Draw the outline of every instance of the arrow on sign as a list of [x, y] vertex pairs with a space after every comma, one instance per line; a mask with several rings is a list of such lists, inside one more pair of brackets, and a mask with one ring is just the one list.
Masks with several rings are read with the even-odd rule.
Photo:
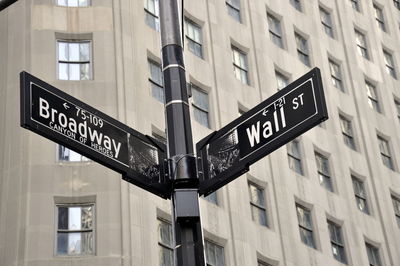
[[67, 104], [68, 103], [64, 103], [63, 105], [66, 110], [70, 108]]

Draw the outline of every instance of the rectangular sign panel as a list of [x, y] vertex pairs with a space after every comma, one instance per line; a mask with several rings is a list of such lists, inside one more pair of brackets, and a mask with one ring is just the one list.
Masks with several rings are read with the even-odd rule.
[[21, 72], [21, 126], [52, 140], [118, 172], [122, 174], [124, 179], [140, 187], [164, 198], [170, 198], [170, 182], [166, 174], [166, 146], [152, 138], [142, 134], [54, 87], [25, 72]]
[[200, 194], [209, 194], [248, 171], [250, 165], [293, 139], [328, 118], [319, 69], [315, 68], [308, 73], [275, 94], [223, 128], [200, 141], [196, 146], [198, 155], [201, 159], [199, 164]]

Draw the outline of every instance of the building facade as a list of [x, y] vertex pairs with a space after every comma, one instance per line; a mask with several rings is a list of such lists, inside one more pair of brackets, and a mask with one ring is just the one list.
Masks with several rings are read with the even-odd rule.
[[[256, 0], [184, 1], [183, 21], [186, 71], [192, 94], [190, 101], [194, 142], [217, 130], [315, 67], [321, 68], [330, 119], [287, 144], [252, 166], [249, 172], [200, 201], [207, 265], [282, 265], [293, 266], [325, 265], [400, 265], [400, 135], [399, 46], [400, 2], [396, 0]], [[171, 203], [123, 181], [120, 175], [84, 157], [20, 127], [19, 122], [19, 73], [24, 70], [143, 133], [165, 141], [164, 98], [160, 51], [158, 0], [21, 0], [0, 13], [0, 266], [23, 265], [173, 265], [173, 244], [171, 218]]]

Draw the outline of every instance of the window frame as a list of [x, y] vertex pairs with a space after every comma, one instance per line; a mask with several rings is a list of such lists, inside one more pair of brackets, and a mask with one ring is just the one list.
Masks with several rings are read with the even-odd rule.
[[340, 91], [345, 92], [343, 77], [342, 72], [341, 64], [330, 58], [328, 60], [330, 70], [331, 78], [332, 83], [334, 87], [338, 88]]
[[[165, 101], [165, 91], [163, 77], [163, 73], [161, 64], [154, 60], [148, 57], [147, 59], [148, 65], [149, 75], [148, 80], [150, 84], [151, 94], [153, 98], [162, 103], [166, 102]], [[157, 68], [157, 70], [160, 70], [161, 74], [161, 85], [152, 75], [151, 66], [153, 66]], [[162, 91], [162, 96], [160, 99], [154, 91], [153, 85], [154, 86], [158, 89], [156, 90]]]
[[66, 4], [65, 5], [61, 4], [60, 5], [60, 0], [55, 0], [57, 6], [66, 7], [79, 7], [79, 8], [83, 7], [87, 7], [91, 6], [91, 0], [86, 0], [87, 5], [80, 5], [80, 1], [79, 0], [75, 1], [77, 2], [77, 5], [70, 5], [70, 0], [65, 0]]
[[[343, 136], [344, 142], [348, 147], [354, 150], [356, 150], [356, 143], [354, 134], [354, 130], [353, 125], [351, 119], [350, 119], [345, 116], [341, 114], [339, 114], [339, 119], [341, 130]], [[344, 125], [345, 122], [347, 125], [347, 127], [345, 126]]]
[[[331, 171], [331, 167], [330, 162], [328, 157], [317, 151], [314, 151], [317, 169], [317, 172], [319, 180], [320, 185], [324, 187], [327, 190], [333, 193], [334, 191], [333, 179]], [[320, 165], [323, 165], [325, 162], [327, 166], [327, 169], [320, 169]], [[320, 164], [318, 158], [320, 158], [324, 161]]]
[[[92, 256], [96, 255], [96, 202], [86, 202], [84, 203], [55, 203], [55, 217], [56, 215], [55, 224], [55, 244], [54, 248], [55, 256], [60, 257], [83, 257]], [[59, 229], [59, 211], [60, 207], [67, 208], [68, 210], [71, 208], [75, 208], [79, 207], [81, 211], [83, 207], [92, 206], [92, 229], [79, 229], [75, 230], [65, 229]], [[66, 234], [83, 233], [87, 233], [92, 232], [92, 252], [87, 254], [83, 253], [75, 254], [62, 254], [58, 253], [58, 249], [59, 245], [58, 237], [59, 233]]]
[[[240, 0], [236, 0], [239, 1], [239, 6], [237, 6], [231, 1], [235, 1], [233, 0], [226, 0], [225, 2], [227, 7], [229, 16], [231, 16], [235, 20], [240, 23], [242, 22], [241, 6], [241, 2]], [[233, 15], [234, 14], [236, 15]]]
[[[344, 264], [347, 264], [347, 256], [345, 247], [344, 243], [344, 239], [343, 235], [342, 226], [341, 226], [334, 222], [328, 219], [327, 221], [328, 229], [333, 257], [338, 261]], [[339, 251], [339, 254], [336, 256], [334, 251], [336, 247]]]
[[327, 35], [333, 39], [335, 38], [333, 23], [331, 12], [329, 11], [325, 8], [321, 6], [319, 6], [319, 10], [321, 22], [322, 25], [326, 34]]
[[[316, 241], [314, 233], [314, 229], [312, 213], [311, 209], [306, 207], [305, 206], [301, 204], [296, 202], [295, 206], [296, 208], [296, 215], [298, 220], [298, 224], [301, 242], [312, 248], [317, 249]], [[303, 213], [308, 215], [309, 217], [310, 225], [304, 224], [303, 225], [303, 220], [300, 219], [299, 210], [300, 208], [303, 212]], [[303, 234], [300, 232], [305, 232], [311, 236], [311, 243], [310, 243], [305, 239], [303, 238]]]
[[[379, 149], [382, 161], [385, 166], [394, 171], [395, 168], [394, 163], [393, 157], [390, 145], [389, 140], [379, 135], [377, 135]], [[382, 147], [386, 150], [382, 150], [382, 148], [381, 144], [384, 144], [385, 147]]]
[[[159, 6], [159, 0], [146, 0], [145, 3], [144, 9], [145, 13], [145, 21], [146, 25], [147, 25], [153, 29], [158, 32], [160, 32], [160, 16], [159, 11], [160, 13]], [[154, 5], [154, 13], [149, 10], [148, 5], [149, 1], [153, 1], [155, 3]], [[153, 23], [149, 24], [148, 19], [151, 18]], [[158, 3], [156, 5], [155, 1], [156, 2]]]
[[[58, 144], [56, 144], [57, 155], [56, 153], [57, 162], [62, 163], [87, 163], [91, 161], [92, 160], [88, 158], [83, 155], [68, 148], [62, 145]], [[69, 151], [74, 153], [80, 156], [80, 160], [67, 160], [61, 159], [61, 155], [60, 157], [63, 148], [69, 150]]]
[[359, 55], [368, 60], [370, 60], [370, 56], [368, 48], [368, 44], [366, 34], [365, 34], [358, 29], [355, 29], [355, 33], [356, 39], [355, 37], [357, 49]]
[[[351, 175], [353, 190], [356, 202], [357, 208], [359, 210], [364, 213], [368, 215], [370, 214], [370, 210], [368, 201], [366, 188], [365, 185], [365, 181], [362, 180], [354, 175]], [[365, 206], [362, 209], [360, 206], [360, 202], [362, 202], [361, 206]], [[360, 193], [359, 189], [363, 191]]]
[[[192, 97], [191, 102], [193, 109], [193, 117], [197, 122], [203, 126], [208, 127], [206, 128], [211, 128], [210, 113], [210, 108], [209, 93], [204, 90], [200, 87], [193, 83], [190, 83], [191, 88], [192, 92]], [[201, 94], [205, 95], [205, 96], [207, 99], [207, 104], [209, 109], [207, 110], [200, 106], [196, 104], [195, 99], [195, 97], [193, 93], [193, 90], [195, 90]], [[207, 119], [207, 123], [206, 125], [202, 123], [203, 122], [196, 119], [196, 115], [194, 113], [197, 111], [206, 115]]]
[[398, 226], [400, 229], [400, 198], [398, 196], [391, 194], [391, 198], [393, 206], [395, 217]]
[[213, 261], [216, 261], [217, 255], [217, 253], [221, 252], [221, 255], [222, 265], [225, 266], [225, 250], [224, 246], [217, 243], [213, 241], [206, 238], [204, 240], [205, 255], [206, 265], [209, 266], [222, 266], [220, 265], [212, 263], [209, 259], [209, 255], [210, 256], [208, 252], [209, 244], [214, 250], [214, 254], [216, 255], [213, 259]]
[[[255, 182], [248, 181], [248, 186], [249, 200], [252, 217], [252, 220], [258, 224], [262, 226], [269, 227], [270, 225], [267, 209], [267, 204], [266, 197], [265, 188], [262, 187], [254, 183]], [[252, 187], [256, 189], [257, 193], [257, 201], [261, 201], [261, 203], [255, 202], [253, 200], [251, 190]], [[261, 223], [261, 219], [260, 221], [261, 216], [259, 214], [261, 211], [265, 216], [265, 224]], [[254, 209], [258, 210], [257, 211], [257, 214], [258, 220], [255, 219]], [[261, 198], [258, 197], [261, 193]], [[264, 205], [261, 204], [263, 203]]]
[[[301, 156], [301, 152], [300, 141], [295, 139], [295, 140], [290, 141], [287, 145], [287, 153], [289, 164], [289, 168], [298, 174], [303, 175], [304, 175], [304, 169]], [[289, 162], [292, 161], [298, 163], [294, 165], [299, 165], [299, 170], [298, 172], [296, 167], [294, 170], [291, 166], [292, 164]], [[293, 153], [293, 149], [292, 149], [295, 145], [297, 148], [298, 156], [295, 156], [297, 155]]]
[[[93, 43], [92, 39], [88, 39], [86, 38], [82, 39], [68, 38], [56, 38], [56, 46], [57, 60], [56, 59], [57, 66], [57, 80], [64, 81], [88, 81], [93, 80]], [[68, 56], [69, 54], [69, 44], [79, 44], [78, 52], [80, 57], [80, 50], [81, 44], [88, 44], [89, 53], [88, 54], [88, 60], [66, 60], [60, 59], [60, 42], [68, 46]], [[88, 78], [84, 79], [81, 78], [81, 74], [79, 71], [79, 79], [71, 79], [71, 75], [69, 69], [70, 65], [78, 65], [80, 66], [88, 64], [88, 74], [87, 72]], [[67, 79], [61, 79], [60, 74], [60, 64], [67, 64]]]
[[[204, 59], [203, 44], [203, 40], [202, 27], [189, 18], [185, 16], [185, 29], [186, 29], [185, 33], [185, 37], [188, 43], [187, 45], [188, 47], [189, 52], [190, 51], [197, 56], [202, 59]], [[194, 40], [194, 38], [190, 36], [189, 37], [190, 30], [189, 32], [189, 27], [193, 28], [193, 32], [197, 29], [200, 40], [198, 41]], [[190, 44], [194, 45], [198, 47], [199, 47], [199, 54], [194, 48], [193, 50]]]
[[365, 80], [365, 84], [367, 92], [368, 105], [374, 110], [379, 113], [382, 113], [382, 111], [381, 107], [377, 90], [376, 86], [374, 84], [367, 80]]
[[375, 3], [373, 3], [374, 15], [378, 28], [384, 32], [387, 32], [387, 29], [385, 21], [385, 17], [383, 12], [383, 8], [379, 6]]
[[[281, 23], [281, 19], [279, 19], [273, 14], [269, 12], [267, 12], [267, 20], [268, 28], [270, 39], [274, 44], [283, 49], [284, 49], [284, 43], [282, 30]], [[279, 32], [275, 32], [277, 28]]]
[[[311, 63], [310, 48], [308, 39], [306, 38], [301, 34], [296, 31], [293, 33], [295, 34], [296, 48], [298, 57], [301, 62], [305, 65], [309, 67], [311, 66]], [[299, 42], [301, 42], [300, 46], [299, 47]]]
[[[162, 251], [166, 250], [167, 251], [172, 253], [172, 258], [171, 262], [172, 262], [171, 266], [175, 265], [174, 264], [174, 247], [175, 249], [174, 240], [174, 236], [171, 222], [165, 219], [158, 217], [157, 218], [157, 225], [158, 239], [157, 241], [159, 249], [159, 259], [160, 265], [166, 265], [164, 264], [160, 264], [162, 263], [161, 258]], [[162, 224], [164, 224], [168, 226], [169, 232], [171, 239], [171, 243], [164, 243], [162, 240], [160, 228], [161, 223]]]
[[[240, 80], [241, 82], [242, 83], [246, 85], [250, 85], [249, 74], [249, 66], [247, 57], [247, 53], [246, 53], [239, 48], [233, 45], [231, 45], [232, 55], [232, 59], [234, 70], [234, 72], [236, 79]], [[243, 60], [245, 66], [241, 66], [241, 63], [235, 61], [235, 51], [239, 56], [240, 60], [239, 61]], [[238, 78], [237, 71], [240, 73], [240, 78]], [[245, 78], [245, 80], [242, 79], [243, 75], [241, 74], [244, 74]]]
[[[368, 259], [370, 266], [382, 266], [382, 264], [379, 249], [378, 247], [374, 245], [367, 242], [365, 242], [365, 243], [367, 254]], [[372, 261], [371, 262], [371, 257], [374, 260]]]
[[385, 64], [385, 69], [388, 75], [389, 74], [392, 78], [397, 79], [397, 74], [394, 57], [392, 53], [387, 51], [386, 49], [383, 49], [384, 60]]

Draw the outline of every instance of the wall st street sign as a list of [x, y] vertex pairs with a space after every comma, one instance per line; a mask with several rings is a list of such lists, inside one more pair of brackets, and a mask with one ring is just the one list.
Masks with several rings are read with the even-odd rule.
[[207, 195], [211, 193], [249, 170], [250, 165], [293, 139], [328, 118], [327, 110], [322, 87], [322, 83], [319, 68], [314, 69], [261, 103], [226, 126], [197, 143], [197, 155], [200, 159], [198, 164], [200, 181], [199, 193]]
[[25, 72], [21, 72], [20, 76], [21, 82], [21, 126], [52, 140], [122, 174], [124, 179], [132, 183], [164, 198], [169, 198], [171, 193], [171, 187], [166, 168], [166, 146], [149, 136], [144, 135], [82, 102], [60, 90], [48, 84]]

